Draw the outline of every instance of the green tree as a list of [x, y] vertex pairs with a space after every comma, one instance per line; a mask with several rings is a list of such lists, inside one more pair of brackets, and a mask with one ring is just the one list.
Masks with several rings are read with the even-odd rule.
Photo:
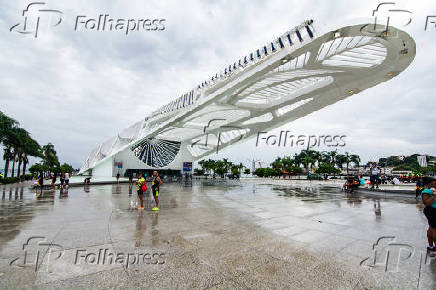
[[314, 150], [306, 149], [301, 151], [298, 158], [302, 164], [303, 164], [307, 174], [309, 173], [309, 166], [315, 164], [320, 158], [320, 153]]
[[323, 162], [322, 164], [321, 162], [315, 173], [322, 174], [338, 174], [341, 172], [340, 169], [336, 168], [332, 163]]
[[59, 162], [57, 155], [57, 153], [54, 148], [54, 146], [52, 143], [48, 143], [42, 147], [42, 151], [44, 162], [49, 168], [57, 167], [60, 165]]
[[0, 141], [3, 145], [4, 149], [3, 159], [5, 160], [5, 177], [7, 177], [11, 160], [12, 162], [12, 176], [15, 176], [15, 166], [17, 161], [18, 168], [17, 173], [18, 177], [21, 177], [21, 166], [23, 166], [23, 174], [25, 174], [27, 163], [28, 165], [28, 156], [39, 156], [39, 144], [31, 138], [29, 133], [24, 129], [19, 127], [19, 123], [15, 120], [7, 116], [2, 112], [0, 112]]
[[60, 170], [59, 171], [64, 173], [69, 172], [67, 173], [72, 173], [73, 169], [74, 168], [70, 165], [66, 163], [65, 163], [60, 166]]
[[256, 170], [255, 168], [254, 174], [259, 177], [263, 177], [265, 176], [264, 172], [265, 174], [265, 169], [263, 168], [257, 168]]
[[278, 157], [270, 164], [272, 167], [273, 168], [283, 170], [284, 164], [283, 166], [282, 158]]
[[36, 163], [32, 165], [29, 169], [30, 173], [35, 176], [39, 174], [39, 173], [44, 171], [44, 169], [43, 165], [39, 163]]

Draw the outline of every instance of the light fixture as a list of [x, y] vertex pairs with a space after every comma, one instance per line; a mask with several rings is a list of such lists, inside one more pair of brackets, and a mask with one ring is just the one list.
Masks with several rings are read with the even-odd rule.
[[350, 95], [354, 94], [356, 92], [353, 90], [349, 90], [348, 94], [349, 92], [349, 96]]
[[341, 37], [341, 33], [339, 31], [335, 31], [333, 35], [335, 37], [333, 38], [337, 38]]
[[394, 73], [391, 72], [387, 73], [388, 78], [389, 77], [392, 77], [394, 75], [392, 74]]

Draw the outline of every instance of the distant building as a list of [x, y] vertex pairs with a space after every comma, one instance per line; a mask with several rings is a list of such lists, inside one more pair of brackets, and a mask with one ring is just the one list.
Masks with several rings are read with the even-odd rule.
[[427, 156], [425, 155], [420, 155], [422, 156], [417, 156], [417, 159], [419, 166], [423, 167], [427, 167], [428, 166], [427, 163]]
[[380, 174], [388, 175], [392, 175], [392, 172], [394, 167], [383, 167], [381, 168], [380, 169]]
[[[359, 168], [349, 168], [348, 170], [348, 174], [353, 175], [358, 175], [359, 173]], [[341, 174], [345, 175], [347, 174], [347, 170], [346, 168], [342, 168], [341, 170]]]

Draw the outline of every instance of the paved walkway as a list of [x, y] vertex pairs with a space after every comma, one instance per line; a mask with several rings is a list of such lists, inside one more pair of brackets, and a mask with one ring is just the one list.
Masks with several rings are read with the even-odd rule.
[[27, 188], [0, 186], [0, 288], [33, 287], [41, 288], [122, 287], [166, 288], [302, 288], [333, 288], [337, 289], [394, 288], [430, 289], [435, 287], [436, 262], [424, 254], [426, 223], [420, 204], [410, 197], [389, 197], [370, 195], [347, 195], [335, 188], [316, 185], [299, 187], [265, 184], [260, 181], [200, 181], [193, 184], [165, 184], [161, 189], [161, 210], [156, 213], [151, 211], [152, 199], [148, 196], [145, 211], [139, 211], [130, 207], [137, 201], [134, 189], [130, 191], [127, 184], [71, 188], [68, 193], [46, 192], [38, 199]]

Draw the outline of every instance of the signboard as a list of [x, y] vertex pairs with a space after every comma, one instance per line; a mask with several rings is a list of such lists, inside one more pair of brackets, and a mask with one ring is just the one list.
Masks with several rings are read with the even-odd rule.
[[183, 170], [184, 172], [188, 172], [192, 171], [192, 162], [184, 162], [183, 165]]

